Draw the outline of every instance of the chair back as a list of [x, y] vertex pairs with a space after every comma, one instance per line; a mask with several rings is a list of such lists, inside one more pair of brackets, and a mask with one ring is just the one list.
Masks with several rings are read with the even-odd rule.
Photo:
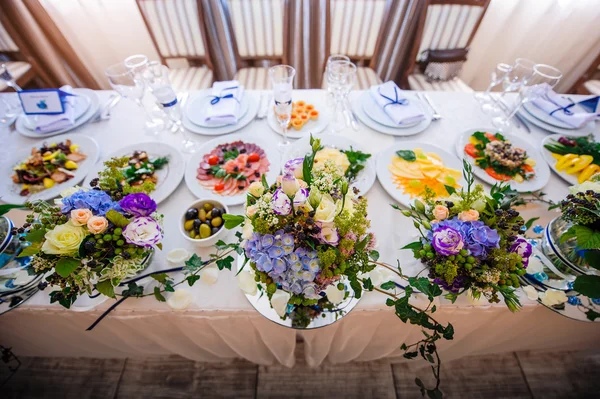
[[207, 48], [206, 32], [201, 4], [198, 0], [136, 0], [139, 9], [152, 40], [164, 64], [169, 59], [185, 58], [191, 66], [206, 65], [212, 69], [212, 65]]
[[18, 47], [15, 43], [10, 35], [0, 22], [0, 61], [13, 61], [20, 60], [23, 58]]

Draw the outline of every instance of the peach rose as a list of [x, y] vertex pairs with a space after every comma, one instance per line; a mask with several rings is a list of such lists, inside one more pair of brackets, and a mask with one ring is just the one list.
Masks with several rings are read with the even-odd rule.
[[469, 209], [471, 210], [460, 212], [458, 215], [459, 220], [466, 222], [471, 221], [475, 221], [479, 219], [479, 212], [473, 209]]
[[449, 211], [447, 207], [442, 205], [436, 205], [433, 211], [433, 215], [436, 219], [437, 220], [441, 221], [447, 218], [449, 214]]
[[106, 230], [108, 226], [108, 222], [106, 218], [99, 216], [92, 216], [87, 222], [87, 226], [89, 230], [92, 234], [100, 234], [104, 232]]
[[73, 209], [70, 214], [73, 225], [78, 226], [86, 225], [88, 221], [93, 215], [91, 211], [92, 210], [86, 209]]

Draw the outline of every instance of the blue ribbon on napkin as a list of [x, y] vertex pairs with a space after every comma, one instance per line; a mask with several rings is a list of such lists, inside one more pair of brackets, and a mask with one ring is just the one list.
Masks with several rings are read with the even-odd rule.
[[399, 96], [398, 89], [394, 86], [395, 99], [393, 99], [385, 95], [381, 92], [381, 87], [378, 88], [378, 92], [380, 96], [391, 102], [386, 104], [383, 108], [388, 107], [386, 106], [395, 104], [404, 105], [408, 105], [409, 100], [405, 98], [401, 100], [399, 100]]
[[[211, 105], [214, 105], [218, 103], [222, 99], [227, 99], [232, 98], [238, 102], [239, 104], [239, 100], [236, 98], [235, 98], [233, 93], [228, 94], [223, 96], [212, 96], [213, 98], [211, 101]], [[222, 90], [223, 91], [231, 90], [236, 89], [239, 87], [237, 86], [232, 86], [234, 87], [229, 87]]]
[[552, 111], [552, 112], [548, 115], [553, 116], [554, 113], [562, 110], [566, 115], [573, 115], [573, 113], [570, 108], [571, 108], [577, 104], [572, 101], [573, 100], [568, 100], [572, 103], [568, 105], [563, 107], [558, 104], [554, 103], [546, 94], [545, 99], [559, 106], [560, 107]]

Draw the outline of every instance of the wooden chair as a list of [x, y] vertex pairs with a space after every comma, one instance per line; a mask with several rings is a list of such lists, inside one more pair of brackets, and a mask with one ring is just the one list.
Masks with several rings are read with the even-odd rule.
[[[268, 78], [268, 67], [279, 64], [287, 64], [286, 53], [286, 38], [287, 24], [283, 22], [287, 0], [221, 0], [222, 8], [226, 22], [230, 44], [232, 50], [235, 74], [234, 79], [238, 80], [247, 89], [268, 89], [270, 85]], [[220, 40], [228, 40], [227, 37]]]
[[445, 91], [454, 91], [473, 92], [472, 88], [458, 78], [443, 82], [428, 82], [423, 74], [415, 68], [425, 50], [468, 48], [473, 39], [489, 5], [490, 0], [426, 0], [426, 11], [422, 12], [412, 53], [410, 57], [411, 64], [407, 69], [406, 75], [402, 81], [408, 81], [409, 87], [414, 90]]
[[577, 81], [571, 88], [568, 93], [585, 94], [589, 94], [600, 95], [600, 55], [599, 53], [594, 61], [587, 70]]
[[[27, 58], [21, 53], [18, 47], [0, 22], [0, 64], [6, 64], [8, 70], [15, 79], [20, 87], [25, 87], [30, 84], [36, 76], [35, 70], [32, 66], [32, 64], [26, 61]], [[0, 92], [5, 91], [11, 91], [12, 89], [7, 86], [4, 81], [0, 81]]]
[[162, 62], [170, 67], [169, 77], [175, 91], [204, 89], [212, 86], [213, 78], [212, 63], [206, 46], [207, 41], [202, 8], [199, 0], [136, 0], [138, 7]]

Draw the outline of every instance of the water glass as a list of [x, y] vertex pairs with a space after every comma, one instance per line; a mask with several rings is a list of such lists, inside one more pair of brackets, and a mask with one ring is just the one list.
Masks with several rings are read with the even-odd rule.
[[5, 94], [0, 96], [0, 127], [9, 127], [21, 113], [22, 109], [18, 96], [15, 94]]
[[272, 85], [275, 110], [275, 114], [282, 131], [283, 139], [278, 144], [279, 149], [283, 154], [290, 144], [287, 135], [291, 118], [292, 106], [292, 100], [293, 82], [296, 72], [293, 67], [286, 65], [278, 65], [270, 68], [268, 73]]
[[327, 72], [328, 84], [332, 89], [335, 107], [333, 120], [331, 125], [332, 133], [339, 133], [346, 125], [346, 119], [344, 115], [344, 110], [348, 107], [347, 102], [347, 98], [355, 83], [356, 79], [356, 65], [349, 61], [339, 60], [341, 61], [332, 61], [327, 68]]
[[493, 103], [495, 102], [491, 95], [491, 90], [495, 87], [503, 83], [505, 77], [511, 70], [513, 66], [503, 63], [499, 63], [491, 74], [491, 80], [489, 85], [484, 92], [477, 92], [474, 96], [477, 101], [481, 103], [482, 109], [485, 113], [491, 112], [493, 108]]
[[345, 61], [350, 62], [350, 58], [344, 55], [340, 54], [333, 54], [328, 57], [326, 65], [326, 75], [325, 77], [328, 94], [328, 106], [334, 109], [334, 86], [337, 82], [330, 82], [329, 72], [329, 68], [330, 64], [336, 61]]

